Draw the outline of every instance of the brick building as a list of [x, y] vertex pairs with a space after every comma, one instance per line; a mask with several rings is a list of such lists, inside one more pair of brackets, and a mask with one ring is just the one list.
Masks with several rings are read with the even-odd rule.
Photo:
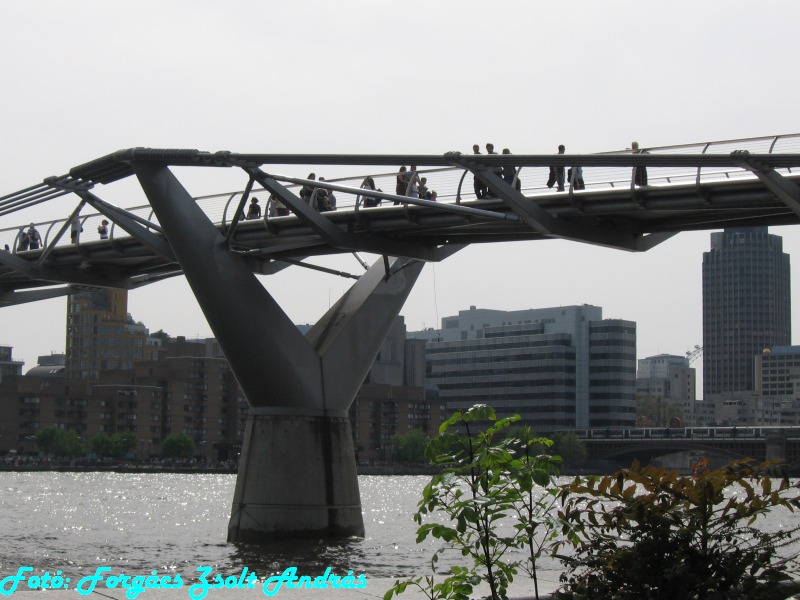
[[[152, 338], [142, 324], [132, 324], [124, 291], [111, 289], [108, 294], [93, 295], [81, 294], [68, 302], [66, 366], [40, 364], [21, 376], [21, 364], [12, 362], [10, 346], [5, 361], [14, 365], [0, 381], [0, 453], [35, 454], [34, 438], [37, 432], [49, 426], [75, 431], [87, 447], [96, 434], [134, 433], [138, 441], [132, 459], [147, 460], [159, 456], [161, 442], [172, 433], [184, 433], [194, 441], [197, 460], [236, 460], [239, 454], [249, 407], [215, 339]], [[426, 401], [424, 341], [405, 340], [405, 326], [399, 317], [350, 410], [354, 441], [360, 463], [381, 464], [391, 459], [391, 437], [415, 428], [434, 434], [445, 414], [439, 404]]]

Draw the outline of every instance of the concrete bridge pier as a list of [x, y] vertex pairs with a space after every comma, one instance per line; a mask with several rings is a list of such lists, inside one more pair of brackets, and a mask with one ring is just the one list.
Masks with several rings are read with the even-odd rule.
[[285, 537], [335, 537], [364, 536], [364, 529], [350, 424], [345, 410], [338, 415], [323, 411], [294, 411], [266, 408], [251, 408], [247, 424], [228, 532], [228, 541], [255, 541]]
[[230, 250], [225, 239], [165, 165], [133, 162], [134, 169], [176, 257], [251, 407], [247, 424], [227, 540], [255, 542], [284, 537], [335, 537], [364, 535], [364, 529], [348, 409], [423, 267], [421, 262], [399, 258], [377, 261], [323, 317], [303, 336], [256, 277], [243, 256]]
[[777, 430], [769, 430], [765, 437], [765, 460], [774, 460], [785, 461], [787, 456], [786, 431]]
[[[315, 353], [307, 363], [296, 363], [291, 371], [282, 375], [304, 381], [312, 373], [321, 373], [312, 396], [317, 399], [316, 407], [296, 406], [300, 402], [284, 402], [285, 406], [252, 406], [248, 418], [228, 534], [228, 541], [255, 541], [285, 537], [333, 537], [364, 536], [364, 530], [351, 429], [348, 410], [423, 266], [421, 262], [396, 259], [392, 264], [406, 267], [386, 278], [383, 261], [378, 261], [310, 330], [304, 340]], [[281, 340], [271, 340], [267, 343], [281, 344]]]

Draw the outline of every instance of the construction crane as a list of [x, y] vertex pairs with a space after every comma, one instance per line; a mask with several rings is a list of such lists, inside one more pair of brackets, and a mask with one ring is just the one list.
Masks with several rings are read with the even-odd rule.
[[693, 351], [686, 351], [686, 357], [688, 360], [690, 365], [698, 358], [702, 355], [703, 347], [699, 346], [700, 345], [695, 345]]

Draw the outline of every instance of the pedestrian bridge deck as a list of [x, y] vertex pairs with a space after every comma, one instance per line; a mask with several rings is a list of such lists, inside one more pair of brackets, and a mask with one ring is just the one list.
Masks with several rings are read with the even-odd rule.
[[[255, 273], [269, 274], [319, 255], [361, 252], [439, 261], [466, 244], [560, 238], [638, 251], [647, 249], [680, 231], [740, 226], [797, 224], [800, 214], [800, 134], [647, 149], [645, 155], [625, 151], [586, 155], [376, 155], [269, 155], [138, 149], [121, 151], [71, 169], [69, 173], [0, 198], [0, 242], [8, 245], [10, 252], [0, 255], [0, 304], [18, 303], [69, 292], [72, 286], [135, 288], [182, 272], [149, 204], [132, 197], [137, 191], [126, 191], [123, 201], [112, 202], [98, 196], [133, 175], [136, 162], [167, 164], [178, 174], [197, 167], [241, 169], [244, 177], [241, 189], [194, 198], [217, 227], [231, 250], [245, 256]], [[357, 173], [313, 183], [337, 195], [337, 211], [317, 214], [297, 196], [306, 178], [280, 175], [281, 170], [333, 174], [337, 171]], [[416, 165], [418, 176], [428, 178], [427, 187], [438, 192], [438, 202], [395, 195], [396, 165]], [[550, 166], [583, 167], [586, 189], [555, 192], [544, 186]], [[257, 197], [265, 208], [270, 194], [281, 199], [292, 211], [289, 216], [271, 216], [269, 210], [258, 220], [243, 220], [248, 198]], [[16, 242], [20, 227], [35, 221], [43, 239], [44, 249], [17, 251]], [[361, 184], [368, 173], [384, 191], [382, 207], [364, 208]], [[494, 174], [499, 168], [513, 166], [521, 183], [519, 192]], [[496, 198], [477, 200], [472, 192], [472, 178], [478, 178], [494, 190]], [[72, 244], [67, 233], [71, 219], [78, 218], [83, 229], [77, 244]], [[634, 169], [647, 167], [650, 186], [633, 186]], [[103, 218], [111, 221], [109, 240], [100, 240], [97, 227]], [[22, 294], [16, 292], [50, 287], [46, 293]]]

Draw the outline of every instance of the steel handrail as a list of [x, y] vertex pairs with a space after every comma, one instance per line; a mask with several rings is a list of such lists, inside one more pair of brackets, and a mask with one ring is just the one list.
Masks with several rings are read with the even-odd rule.
[[[773, 154], [779, 142], [800, 142], [800, 134], [783, 134], [772, 136], [765, 136], [666, 146], [641, 148], [652, 154], [668, 153], [678, 150], [697, 149], [698, 156], [708, 154], [712, 148], [734, 144], [750, 146], [768, 144], [766, 154]], [[41, 184], [37, 184], [20, 191], [0, 197], [0, 216], [18, 212], [71, 192]], [[418, 173], [454, 175], [461, 171], [453, 194], [438, 194], [438, 201], [442, 204], [452, 203], [460, 204], [463, 198], [462, 194], [463, 182], [469, 171], [458, 167], [438, 167], [428, 170], [413, 172]], [[229, 221], [229, 205], [241, 191], [236, 191], [196, 197], [197, 203], [216, 202], [224, 198], [220, 219], [224, 225]], [[613, 187], [629, 179], [593, 178], [593, 170], [603, 169], [607, 171], [613, 167], [585, 167], [584, 178], [587, 188], [596, 189], [603, 186]], [[739, 168], [708, 171], [699, 166], [694, 176], [695, 184], [699, 186], [710, 177], [721, 176], [728, 178], [735, 174], [750, 177], [750, 173]], [[64, 223], [64, 218], [47, 221], [39, 221], [39, 226], [46, 232], [42, 243], [49, 245], [51, 232], [58, 225]], [[688, 173], [677, 172], [664, 176], [651, 176], [651, 182], [671, 184], [676, 180], [692, 176]], [[0, 237], [12, 242], [15, 251], [19, 226], [0, 229]], [[148, 211], [147, 221], [155, 224], [153, 211], [149, 203], [125, 209], [131, 212]], [[337, 204], [337, 210], [357, 210], [361, 194], [353, 194], [354, 200], [352, 204], [346, 201]], [[528, 186], [523, 189], [530, 196], [552, 193], [543, 186]], [[363, 180], [364, 175], [358, 175], [325, 180], [330, 182]], [[82, 219], [84, 224], [103, 218], [102, 213], [90, 213]], [[397, 171], [371, 175], [374, 179], [396, 177]], [[631, 152], [629, 150], [607, 151], [596, 155], [610, 155]], [[110, 240], [115, 232], [115, 223], [111, 223], [109, 234]], [[93, 235], [85, 236], [84, 242], [95, 241]], [[520, 179], [521, 166], [515, 173], [515, 178]], [[429, 179], [429, 188], [434, 189], [436, 184]], [[570, 181], [570, 193], [582, 193], [574, 190]], [[262, 188], [252, 193], [267, 193]], [[351, 192], [344, 192], [348, 199]], [[790, 173], [792, 167], [785, 167]]]

